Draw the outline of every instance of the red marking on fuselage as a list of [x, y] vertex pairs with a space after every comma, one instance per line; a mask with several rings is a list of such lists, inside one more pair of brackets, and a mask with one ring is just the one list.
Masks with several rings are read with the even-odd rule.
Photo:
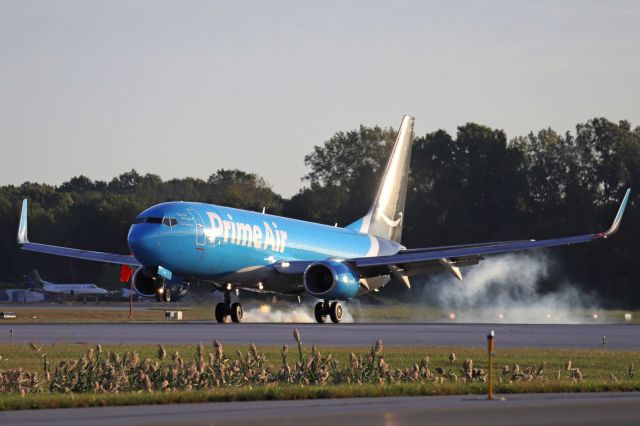
[[205, 249], [201, 247], [196, 247], [195, 249], [199, 251], [201, 251], [201, 259], [202, 259], [204, 255]]

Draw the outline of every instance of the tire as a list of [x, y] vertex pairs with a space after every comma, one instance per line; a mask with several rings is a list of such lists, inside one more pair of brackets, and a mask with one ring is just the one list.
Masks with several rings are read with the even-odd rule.
[[168, 288], [170, 287], [165, 287], [162, 297], [163, 301], [166, 302], [171, 302], [172, 297], [171, 292], [172, 291]]
[[226, 322], [226, 319], [228, 315], [227, 309], [227, 305], [224, 303], [218, 303], [215, 308], [215, 318], [218, 323], [222, 323]]
[[343, 316], [343, 309], [340, 303], [338, 302], [333, 302], [330, 307], [330, 315], [331, 321], [335, 323], [339, 323], [342, 320]]
[[238, 323], [241, 322], [243, 315], [243, 311], [242, 307], [240, 303], [234, 303], [231, 305], [230, 312], [231, 319], [234, 323]]
[[314, 315], [317, 322], [321, 324], [325, 323], [327, 319], [327, 315], [324, 311], [324, 303], [322, 302], [318, 302], [315, 306], [314, 311]]

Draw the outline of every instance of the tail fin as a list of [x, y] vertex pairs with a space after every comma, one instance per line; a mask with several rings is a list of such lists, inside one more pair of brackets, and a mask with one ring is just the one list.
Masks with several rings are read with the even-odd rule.
[[376, 197], [368, 213], [362, 218], [346, 227], [352, 230], [400, 242], [401, 240], [403, 220], [410, 163], [414, 117], [407, 115], [403, 119], [394, 146], [378, 189]]
[[44, 282], [41, 278], [37, 270], [33, 269], [35, 270], [32, 270], [32, 277], [35, 284], [42, 285], [44, 284]]
[[17, 241], [19, 245], [23, 245], [28, 243], [27, 228], [27, 199], [25, 198], [22, 204], [22, 208], [21, 212], [18, 232], [17, 237]]

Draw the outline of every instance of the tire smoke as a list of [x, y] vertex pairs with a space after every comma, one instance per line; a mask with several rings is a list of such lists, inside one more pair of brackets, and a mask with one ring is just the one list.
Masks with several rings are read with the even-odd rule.
[[[279, 323], [316, 323], [315, 319], [313, 315], [313, 305], [296, 305], [295, 307], [279, 306], [274, 306], [267, 304], [263, 304], [257, 307], [249, 307], [244, 310], [243, 322], [251, 322], [260, 323], [264, 322]], [[346, 307], [343, 306], [344, 309], [342, 322], [353, 322], [353, 318]], [[331, 322], [329, 318], [327, 322]]]
[[540, 283], [549, 277], [551, 262], [546, 255], [526, 255], [512, 254], [489, 259], [464, 271], [462, 281], [440, 274], [426, 280], [423, 295], [424, 301], [448, 311], [454, 312], [455, 319], [459, 322], [550, 323], [574, 324], [588, 322], [586, 312], [597, 308], [594, 298], [581, 292], [567, 281], [563, 281], [556, 291], [544, 293], [540, 290]]

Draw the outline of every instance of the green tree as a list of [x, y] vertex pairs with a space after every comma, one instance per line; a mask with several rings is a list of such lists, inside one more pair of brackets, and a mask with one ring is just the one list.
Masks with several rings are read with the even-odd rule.
[[343, 226], [366, 214], [375, 194], [377, 183], [384, 169], [387, 159], [396, 137], [396, 131], [392, 128], [370, 127], [360, 126], [358, 130], [337, 133], [320, 146], [314, 146], [313, 152], [305, 157], [305, 163], [311, 171], [302, 179], [310, 184], [291, 200], [289, 211], [296, 217], [316, 220], [320, 222], [331, 224], [338, 222]]

